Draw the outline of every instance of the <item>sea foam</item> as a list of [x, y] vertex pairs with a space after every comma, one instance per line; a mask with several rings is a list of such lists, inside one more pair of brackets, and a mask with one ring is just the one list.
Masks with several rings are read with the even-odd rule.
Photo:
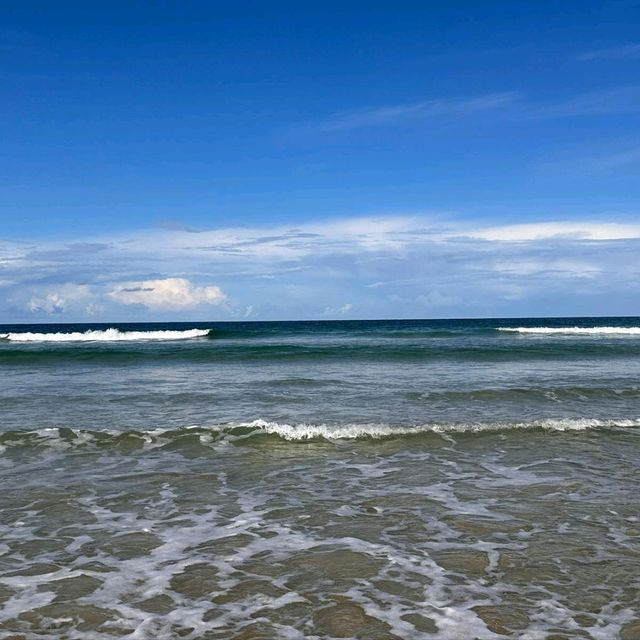
[[16, 342], [105, 342], [128, 341], [143, 341], [180, 340], [208, 336], [209, 329], [169, 330], [145, 331], [124, 331], [114, 328], [109, 328], [105, 330], [90, 330], [83, 332], [65, 332], [49, 333], [19, 332], [0, 334], [0, 339]]
[[247, 427], [291, 441], [321, 438], [332, 440], [401, 437], [429, 433], [479, 433], [484, 432], [534, 429], [538, 428], [551, 431], [580, 431], [591, 429], [622, 427], [640, 427], [640, 419], [611, 419], [607, 420], [587, 418], [560, 418], [558, 419], [545, 419], [529, 422], [519, 422], [437, 423], [409, 426], [397, 426], [381, 424], [348, 424], [338, 425], [316, 424], [290, 424], [266, 421], [260, 419], [247, 423], [214, 427], [222, 431], [228, 431], [236, 427]]
[[446, 436], [458, 434], [480, 434], [489, 432], [537, 430], [563, 432], [576, 432], [595, 429], [640, 428], [640, 418], [620, 419], [561, 418], [535, 420], [530, 422], [498, 422], [436, 423], [406, 426], [397, 426], [385, 424], [343, 424], [339, 425], [271, 422], [260, 419], [247, 422], [237, 422], [204, 426], [194, 425], [172, 428], [153, 428], [136, 431], [102, 430], [50, 427], [33, 430], [7, 431], [0, 433], [0, 455], [9, 448], [34, 446], [46, 449], [74, 449], [99, 444], [103, 449], [111, 444], [118, 445], [125, 439], [135, 440], [145, 449], [152, 449], [182, 442], [186, 435], [196, 436], [202, 445], [215, 447], [222, 442], [251, 442], [257, 437], [270, 436], [291, 442], [303, 442], [311, 440], [339, 441], [343, 440], [371, 440], [412, 437], [428, 434], [438, 434]]
[[526, 334], [556, 334], [579, 335], [625, 335], [640, 336], [640, 327], [618, 327], [614, 326], [592, 327], [579, 327], [575, 326], [573, 327], [498, 327], [498, 331]]

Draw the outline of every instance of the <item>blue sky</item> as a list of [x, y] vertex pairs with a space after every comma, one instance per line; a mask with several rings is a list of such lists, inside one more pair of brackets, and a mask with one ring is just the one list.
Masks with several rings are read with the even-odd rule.
[[0, 25], [0, 73], [2, 78], [0, 180], [0, 322], [34, 322], [189, 319], [256, 319], [640, 314], [640, 3], [632, 0], [347, 2], [16, 3], [3, 9]]

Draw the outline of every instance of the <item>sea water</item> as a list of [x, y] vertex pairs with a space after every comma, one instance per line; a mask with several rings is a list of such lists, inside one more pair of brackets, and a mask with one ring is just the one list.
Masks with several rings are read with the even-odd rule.
[[0, 638], [135, 638], [238, 639], [269, 638], [640, 639], [640, 318], [573, 319], [61, 325], [0, 326]]

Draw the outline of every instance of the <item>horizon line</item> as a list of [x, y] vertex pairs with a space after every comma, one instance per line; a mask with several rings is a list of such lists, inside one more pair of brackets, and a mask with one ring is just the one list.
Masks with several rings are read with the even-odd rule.
[[54, 326], [103, 325], [115, 325], [192, 324], [248, 324], [271, 323], [326, 323], [331, 322], [338, 323], [361, 322], [434, 322], [461, 321], [518, 320], [534, 320], [538, 319], [557, 320], [606, 319], [640, 319], [640, 315], [581, 315], [557, 316], [541, 315], [539, 316], [496, 316], [474, 317], [418, 318], [344, 318], [263, 320], [256, 319], [230, 320], [185, 320], [121, 321], [115, 320], [100, 322], [0, 322], [0, 326]]

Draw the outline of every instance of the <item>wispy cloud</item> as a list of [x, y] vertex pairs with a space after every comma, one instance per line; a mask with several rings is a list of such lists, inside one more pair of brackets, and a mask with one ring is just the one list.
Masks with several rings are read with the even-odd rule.
[[339, 317], [343, 317], [350, 314], [353, 309], [353, 305], [350, 303], [346, 303], [339, 307], [325, 307], [324, 315], [331, 318]]
[[619, 60], [640, 58], [640, 43], [632, 43], [626, 45], [587, 51], [581, 54], [578, 58], [581, 61], [608, 60]]
[[640, 146], [635, 146], [615, 153], [611, 153], [597, 157], [591, 159], [589, 163], [592, 169], [606, 171], [640, 163]]
[[499, 114], [502, 121], [540, 120], [603, 115], [619, 115], [640, 113], [640, 85], [624, 85], [569, 95], [556, 100], [544, 99], [532, 99], [514, 91], [504, 91], [465, 99], [445, 98], [428, 100], [412, 103], [381, 106], [337, 112], [313, 125], [310, 129], [327, 133], [378, 127], [417, 125], [433, 119], [452, 118], [468, 118], [482, 114]]
[[327, 131], [347, 130], [367, 127], [396, 125], [415, 120], [422, 120], [437, 117], [458, 117], [486, 111], [491, 111], [504, 108], [512, 104], [518, 100], [518, 93], [510, 91], [488, 94], [470, 98], [455, 99], [445, 98], [428, 100], [406, 104], [400, 104], [366, 108], [336, 113], [332, 115], [320, 124], [320, 129]]
[[553, 239], [600, 241], [635, 239], [640, 238], [640, 224], [630, 224], [591, 222], [544, 222], [540, 223], [505, 225], [477, 230], [468, 232], [470, 237], [491, 241], [508, 242], [529, 242]]
[[527, 105], [522, 112], [524, 116], [534, 119], [546, 119], [598, 115], [618, 115], [640, 113], [640, 85], [635, 85], [610, 88], [578, 94], [555, 102], [532, 104]]

